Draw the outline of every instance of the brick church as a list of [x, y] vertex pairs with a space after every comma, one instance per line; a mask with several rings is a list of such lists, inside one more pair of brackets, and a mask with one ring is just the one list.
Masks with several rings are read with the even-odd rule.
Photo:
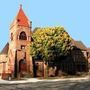
[[0, 73], [2, 77], [3, 78], [8, 77], [6, 76], [11, 75], [11, 77], [17, 77], [19, 75], [28, 74], [30, 73], [31, 75], [32, 71], [32, 59], [30, 58], [28, 46], [30, 44], [31, 40], [31, 34], [32, 34], [31, 32], [32, 24], [31, 22], [27, 17], [24, 12], [22, 8], [22, 7], [21, 5], [18, 13], [13, 21], [10, 26], [10, 32], [9, 30], [10, 39], [9, 43], [7, 43], [1, 52], [0, 57]]
[[[22, 8], [22, 5], [20, 5], [20, 8], [15, 18], [12, 23], [11, 23], [9, 32], [10, 38], [9, 42], [7, 43], [3, 49], [0, 54], [0, 74], [1, 78], [5, 79], [9, 77], [13, 77], [11, 78], [17, 77], [15, 78], [20, 77], [27, 76], [31, 77], [36, 76], [46, 76], [46, 72], [45, 71], [46, 67], [44, 62], [41, 60], [42, 61], [37, 61], [33, 62], [32, 57], [30, 57], [29, 45], [31, 41], [31, 37], [32, 33], [31, 28], [32, 30], [32, 23], [27, 17], [24, 12]], [[72, 43], [75, 48], [71, 53], [70, 56], [67, 57], [66, 60], [60, 60], [63, 62], [59, 63], [57, 61], [56, 65], [52, 62], [49, 63], [53, 65], [53, 67], [50, 67], [48, 70], [48, 76], [55, 76], [59, 75], [60, 72], [61, 74], [61, 68], [63, 72], [71, 73], [80, 72], [86, 71], [85, 72], [89, 71], [88, 70], [88, 59], [90, 65], [90, 52], [89, 48], [87, 51], [87, 47], [80, 41], [76, 41], [74, 39]], [[37, 64], [38, 66], [38, 68], [36, 68]], [[35, 65], [36, 63], [36, 66]]]

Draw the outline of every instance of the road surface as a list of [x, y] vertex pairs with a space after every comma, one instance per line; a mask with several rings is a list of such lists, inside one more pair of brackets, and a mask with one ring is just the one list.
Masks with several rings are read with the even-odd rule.
[[39, 82], [34, 82], [22, 84], [18, 84], [8, 85], [0, 85], [0, 90], [90, 90], [90, 80], [88, 79], [86, 80], [71, 80], [61, 81], [51, 82], [47, 81]]

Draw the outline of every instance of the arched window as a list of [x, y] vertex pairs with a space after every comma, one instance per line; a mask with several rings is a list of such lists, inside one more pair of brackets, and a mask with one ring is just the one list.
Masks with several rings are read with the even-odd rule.
[[21, 40], [27, 40], [27, 37], [25, 32], [24, 31], [20, 33], [19, 38]]

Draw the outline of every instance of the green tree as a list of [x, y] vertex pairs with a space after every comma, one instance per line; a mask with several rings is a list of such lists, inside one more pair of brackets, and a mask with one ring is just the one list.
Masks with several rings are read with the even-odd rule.
[[35, 32], [34, 30], [32, 37], [33, 40], [30, 45], [30, 55], [35, 59], [41, 59], [45, 61], [53, 60], [57, 60], [55, 59], [62, 56], [66, 56], [70, 53], [71, 47], [71, 38], [68, 33], [67, 33], [63, 27], [50, 27], [46, 28], [35, 28]]

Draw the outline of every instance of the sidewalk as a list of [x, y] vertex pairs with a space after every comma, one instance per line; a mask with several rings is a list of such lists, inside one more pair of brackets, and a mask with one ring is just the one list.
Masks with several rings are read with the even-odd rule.
[[24, 80], [18, 80], [16, 81], [12, 80], [14, 81], [10, 80], [12, 81], [4, 80], [0, 79], [0, 85], [3, 84], [8, 84], [8, 85], [12, 84], [16, 84], [29, 83], [42, 82], [49, 82], [62, 81], [69, 81], [67, 80], [72, 81], [76, 81], [80, 80], [78, 81], [85, 80], [89, 80], [90, 77], [88, 76], [84, 77], [78, 78], [72, 78], [58, 79], [45, 79], [31, 78], [27, 78]]

